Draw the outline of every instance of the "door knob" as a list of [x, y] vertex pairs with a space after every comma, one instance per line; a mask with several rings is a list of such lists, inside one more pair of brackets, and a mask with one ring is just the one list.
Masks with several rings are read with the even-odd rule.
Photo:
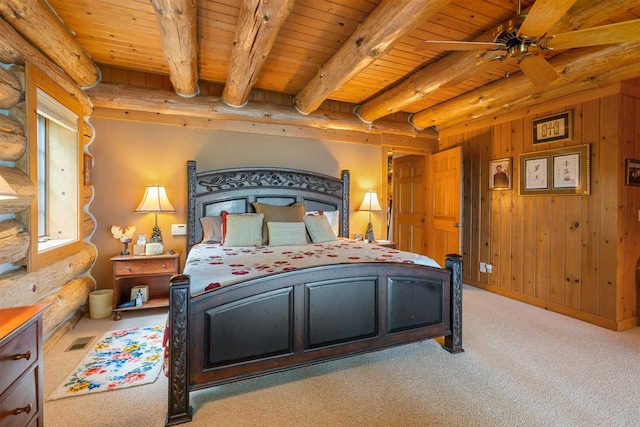
[[462, 225], [458, 223], [454, 223], [453, 225], [455, 228], [459, 228], [463, 226]]

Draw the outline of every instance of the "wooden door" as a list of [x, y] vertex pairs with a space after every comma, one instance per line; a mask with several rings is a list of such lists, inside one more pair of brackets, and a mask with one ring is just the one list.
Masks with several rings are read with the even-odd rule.
[[462, 147], [457, 147], [431, 155], [428, 162], [428, 191], [426, 241], [427, 255], [444, 267], [445, 254], [452, 253], [461, 254], [461, 219]]
[[419, 155], [411, 155], [397, 158], [393, 160], [393, 237], [397, 244], [398, 249], [419, 254], [425, 254], [424, 230], [426, 215], [425, 191], [426, 187], [426, 157]]

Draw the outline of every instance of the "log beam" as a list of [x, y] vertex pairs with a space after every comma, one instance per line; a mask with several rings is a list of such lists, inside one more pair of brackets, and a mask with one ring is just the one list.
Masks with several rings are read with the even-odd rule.
[[22, 124], [10, 118], [0, 114], [0, 161], [8, 161], [13, 162], [21, 158], [25, 153], [27, 145], [26, 136]]
[[258, 74], [271, 50], [282, 25], [293, 8], [294, 0], [271, 1], [267, 0], [243, 0], [238, 20], [226, 84], [223, 91], [222, 98], [228, 105], [240, 107], [247, 102], [251, 89], [257, 80]]
[[90, 276], [84, 276], [70, 280], [55, 293], [44, 298], [39, 302], [49, 305], [48, 309], [43, 313], [43, 334], [46, 334], [56, 329], [70, 314], [75, 313], [78, 309], [86, 304], [88, 299], [89, 293], [95, 289], [95, 279]]
[[90, 236], [94, 231], [96, 227], [96, 223], [95, 219], [91, 213], [85, 212], [83, 214], [83, 237], [86, 238], [90, 237]]
[[48, 337], [46, 341], [43, 345], [43, 353], [47, 354], [46, 353], [53, 348], [58, 341], [67, 333], [73, 329], [82, 318], [84, 315], [84, 311], [78, 310], [74, 316], [59, 327]]
[[20, 268], [0, 275], [0, 308], [33, 304], [74, 278], [90, 269], [96, 259], [97, 253], [95, 246], [86, 243], [81, 251], [27, 274], [26, 268]]
[[130, 110], [178, 116], [200, 117], [212, 120], [231, 120], [258, 123], [277, 124], [362, 132], [372, 134], [390, 134], [414, 137], [431, 137], [431, 132], [419, 132], [408, 123], [391, 120], [382, 120], [372, 124], [363, 123], [352, 114], [329, 111], [318, 111], [305, 116], [296, 113], [293, 107], [276, 105], [259, 102], [249, 102], [244, 108], [240, 109], [227, 106], [217, 97], [201, 95], [195, 98], [183, 98], [165, 90], [150, 89], [133, 86], [101, 83], [87, 92], [95, 106], [118, 110]]
[[337, 51], [335, 55], [322, 65], [317, 73], [295, 97], [294, 102], [297, 109], [304, 114], [308, 114], [318, 109], [323, 101], [377, 59], [393, 48], [396, 42], [419, 25], [434, 15], [452, 0], [384, 0], [358, 27], [345, 44]]
[[0, 109], [9, 109], [15, 106], [20, 101], [23, 96], [23, 91], [18, 77], [11, 72], [0, 67]]
[[70, 77], [36, 48], [18, 34], [13, 27], [0, 18], [0, 62], [8, 64], [16, 64], [25, 65], [25, 58], [28, 58], [28, 60], [81, 104], [85, 115], [89, 116], [93, 110], [91, 104], [86, 95]]
[[[543, 90], [537, 87], [522, 73], [515, 74], [507, 80], [502, 80], [489, 84], [460, 96], [450, 101], [442, 103], [413, 115], [411, 120], [418, 129], [433, 126], [444, 128], [494, 115], [506, 109], [518, 109], [545, 102], [573, 93], [605, 86], [614, 82], [637, 77], [640, 73], [640, 42], [630, 42], [603, 48], [592, 47], [569, 51], [550, 60], [551, 65], [557, 70], [561, 70], [563, 75]], [[612, 69], [612, 62], [617, 65]]]
[[[454, 83], [462, 79], [481, 72], [491, 67], [493, 59], [498, 56], [499, 52], [482, 51], [482, 52], [467, 51], [451, 53], [442, 59], [427, 66], [412, 74], [401, 83], [373, 98], [357, 108], [357, 114], [363, 121], [370, 122], [398, 111], [435, 91], [440, 88]], [[554, 25], [549, 34], [559, 33], [572, 30], [580, 26], [592, 26], [597, 24], [616, 13], [629, 9], [638, 0], [613, 0], [611, 1], [594, 3], [590, 1], [578, 1], [562, 19]], [[477, 42], [492, 41], [498, 27], [488, 31], [473, 40]]]
[[0, 3], [0, 15], [18, 31], [24, 38], [30, 42], [61, 68], [81, 87], [90, 87], [99, 80], [99, 72], [95, 64], [84, 51], [61, 20], [45, 2], [37, 0], [5, 0]]
[[27, 255], [30, 239], [27, 227], [19, 221], [13, 219], [0, 222], [0, 264], [17, 262], [21, 260]]
[[197, 11], [198, 0], [150, 0], [155, 10], [160, 29], [163, 51], [168, 63], [170, 75], [170, 79], [176, 93], [181, 96], [190, 97], [198, 94], [198, 74]]
[[0, 166], [0, 174], [17, 195], [17, 199], [12, 199], [0, 200], [0, 214], [12, 214], [20, 211], [28, 207], [34, 198], [35, 194], [35, 188], [33, 183], [29, 177], [21, 170], [17, 168], [11, 167]]

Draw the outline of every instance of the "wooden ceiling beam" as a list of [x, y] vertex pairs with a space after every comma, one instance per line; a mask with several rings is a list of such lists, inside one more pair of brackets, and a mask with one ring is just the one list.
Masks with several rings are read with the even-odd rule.
[[[373, 98], [357, 108], [357, 114], [363, 121], [371, 122], [392, 113], [396, 112], [428, 95], [439, 88], [451, 85], [464, 77], [481, 72], [492, 66], [491, 60], [498, 56], [498, 52], [482, 51], [463, 51], [450, 54], [438, 61], [423, 68], [412, 74], [401, 83]], [[603, 1], [596, 3], [590, 0], [579, 0], [560, 21], [553, 26], [551, 34], [569, 31], [581, 26], [589, 27], [597, 24], [607, 17], [631, 7], [639, 0], [619, 0]], [[479, 42], [492, 41], [492, 37], [498, 27], [488, 31], [473, 40]]]
[[184, 97], [190, 97], [198, 94], [198, 53], [197, 30], [197, 18], [198, 0], [151, 0], [159, 25], [163, 50], [168, 63], [170, 79], [176, 93]]
[[298, 111], [304, 114], [309, 114], [319, 108], [323, 101], [349, 81], [374, 61], [393, 48], [397, 41], [446, 6], [452, 0], [383, 0], [334, 55], [322, 66], [316, 74], [294, 98], [294, 103]]
[[271, 50], [282, 25], [293, 8], [294, 0], [269, 1], [265, 0], [243, 0], [236, 30], [226, 83], [223, 91], [222, 100], [230, 106], [241, 107], [247, 102], [251, 89], [257, 80], [258, 74]]
[[318, 111], [308, 115], [299, 115], [293, 106], [282, 106], [261, 102], [249, 101], [245, 107], [241, 109], [228, 106], [218, 97], [201, 95], [193, 98], [184, 98], [165, 90], [143, 88], [134, 86], [102, 83], [87, 91], [94, 106], [119, 110], [140, 111], [178, 116], [199, 117], [211, 120], [234, 120], [255, 123], [263, 123], [310, 127], [322, 129], [353, 131], [375, 134], [385, 134], [432, 138], [434, 134], [430, 131], [419, 131], [406, 121], [382, 120], [373, 124], [364, 124], [354, 114], [329, 111]]
[[[606, 47], [593, 47], [573, 50], [553, 58], [549, 62], [557, 71], [561, 71], [561, 77], [550, 84], [547, 88], [541, 89], [537, 87], [522, 73], [518, 73], [462, 95], [452, 100], [414, 114], [410, 119], [417, 128], [436, 126], [439, 130], [463, 123], [490, 117], [508, 110], [521, 109], [571, 94], [608, 85], [615, 82], [636, 77], [640, 74], [640, 42], [629, 42]], [[610, 64], [617, 64], [613, 68]]]
[[2, 0], [0, 4], [0, 15], [10, 24], [27, 40], [67, 73], [80, 87], [89, 87], [95, 84], [99, 78], [99, 71], [96, 65], [85, 52], [65, 25], [46, 3], [38, 0]]

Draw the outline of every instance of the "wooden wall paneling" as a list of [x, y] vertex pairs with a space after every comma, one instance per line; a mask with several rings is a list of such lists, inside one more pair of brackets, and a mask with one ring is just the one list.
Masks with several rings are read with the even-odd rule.
[[477, 253], [472, 246], [474, 225], [473, 220], [475, 212], [473, 209], [474, 203], [474, 189], [477, 179], [473, 172], [473, 166], [478, 144], [468, 139], [463, 142], [463, 193], [463, 222], [462, 237], [463, 241], [462, 246], [463, 265], [467, 266], [463, 270], [463, 281], [470, 281], [475, 273], [478, 262], [474, 257]]
[[601, 103], [600, 126], [601, 132], [600, 137], [601, 145], [600, 168], [599, 178], [602, 190], [600, 200], [601, 205], [599, 214], [600, 222], [600, 243], [599, 252], [600, 282], [599, 315], [609, 319], [616, 319], [617, 298], [616, 293], [616, 283], [617, 269], [616, 262], [618, 246], [617, 239], [619, 217], [617, 204], [618, 190], [618, 181], [619, 155], [617, 147], [618, 143], [619, 114], [620, 106], [619, 95], [613, 95], [602, 98]]
[[640, 258], [640, 252], [637, 247], [640, 236], [638, 228], [638, 207], [635, 203], [635, 196], [638, 192], [638, 187], [624, 185], [626, 181], [625, 172], [625, 159], [636, 159], [636, 145], [640, 145], [640, 139], [636, 140], [639, 124], [634, 120], [639, 117], [636, 109], [640, 99], [625, 95], [621, 95], [620, 127], [619, 192], [620, 207], [623, 211], [622, 233], [619, 242], [623, 249], [619, 253], [618, 266], [619, 270], [618, 279], [618, 320], [627, 320], [637, 315], [636, 292], [636, 264]]
[[564, 305], [564, 287], [565, 283], [564, 276], [564, 272], [565, 258], [572, 255], [565, 252], [566, 212], [566, 200], [567, 196], [559, 196], [555, 197], [549, 197], [549, 211], [548, 213], [549, 223], [548, 266], [548, 297], [551, 302]]
[[[493, 286], [501, 286], [500, 281], [500, 271], [501, 267], [500, 260], [500, 255], [501, 251], [500, 244], [501, 216], [501, 207], [503, 191], [487, 190], [487, 199], [490, 204], [490, 214], [488, 227], [489, 239], [489, 258], [484, 260], [492, 265], [492, 273], [487, 273], [488, 283]], [[489, 161], [495, 159], [502, 157], [501, 150], [501, 125], [491, 127], [491, 141], [489, 149], [489, 156], [484, 167], [487, 171], [486, 178], [488, 178], [481, 183], [482, 187], [489, 189], [489, 183], [492, 178], [494, 171], [489, 168]]]
[[[511, 289], [511, 270], [512, 250], [511, 246], [512, 238], [512, 198], [513, 190], [498, 191], [501, 195], [500, 218], [500, 253], [498, 259], [498, 271], [493, 274], [499, 274], [499, 281], [500, 287], [507, 289]], [[512, 123], [509, 122], [499, 125], [500, 129], [499, 137], [500, 141], [500, 150], [499, 154], [501, 158], [510, 157], [512, 152]], [[510, 169], [509, 175], [513, 184], [513, 169]]]
[[536, 221], [535, 232], [536, 247], [535, 254], [535, 263], [536, 267], [535, 280], [535, 289], [534, 296], [539, 299], [545, 301], [549, 301], [549, 271], [550, 249], [550, 198], [546, 196], [537, 196], [535, 199], [535, 206], [534, 213]]
[[[523, 217], [523, 258], [524, 262], [523, 267], [523, 293], [528, 296], [535, 297], [536, 279], [536, 214], [535, 216], [537, 198], [529, 196], [518, 196], [522, 203]], [[533, 152], [532, 135], [532, 121], [530, 117], [525, 117], [523, 125], [522, 153]]]
[[518, 119], [511, 122], [511, 126], [512, 138], [510, 155], [513, 159], [511, 176], [513, 181], [513, 188], [511, 192], [511, 198], [512, 198], [510, 255], [511, 259], [510, 282], [510, 289], [515, 292], [519, 293], [523, 293], [523, 265], [527, 262], [524, 258], [523, 244], [524, 240], [523, 217], [524, 217], [523, 202], [522, 198], [517, 196], [518, 186], [519, 172], [518, 156], [522, 151], [524, 119]]
[[595, 315], [599, 313], [599, 265], [600, 205], [601, 192], [600, 179], [600, 121], [600, 100], [596, 99], [583, 103], [581, 124], [582, 142], [591, 144], [591, 195], [582, 197], [582, 215], [581, 236], [582, 246], [580, 266], [581, 278], [580, 310]]
[[[479, 211], [480, 231], [479, 236], [480, 242], [479, 253], [481, 262], [491, 262], [491, 205], [489, 202], [491, 195], [487, 185], [489, 177], [488, 167], [491, 154], [491, 146], [493, 139], [493, 128], [483, 131], [481, 130], [474, 132], [478, 134], [480, 147], [479, 156], [478, 169], [480, 173], [479, 186]], [[480, 282], [484, 284], [490, 283], [490, 276], [486, 273], [480, 273]], [[474, 267], [479, 269], [479, 264]]]
[[564, 276], [561, 281], [564, 285], [564, 305], [576, 309], [580, 309], [581, 286], [581, 254], [582, 250], [581, 239], [581, 233], [583, 225], [582, 214], [582, 198], [590, 196], [573, 197], [569, 196], [565, 198], [565, 218], [564, 235], [565, 239], [564, 246], [565, 261], [564, 266]]

